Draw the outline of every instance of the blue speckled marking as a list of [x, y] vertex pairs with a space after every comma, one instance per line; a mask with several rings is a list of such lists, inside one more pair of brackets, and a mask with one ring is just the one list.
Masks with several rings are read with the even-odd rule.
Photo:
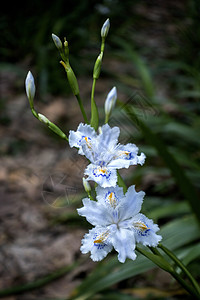
[[[97, 247], [98, 250], [100, 250], [104, 248], [104, 247], [108, 245], [105, 243], [94, 243], [94, 246]], [[97, 240], [95, 239], [97, 238], [99, 234], [95, 233], [94, 238], [93, 236], [93, 240]]]
[[129, 156], [125, 155], [125, 159], [128, 160], [130, 160], [134, 158], [134, 154], [132, 152], [126, 151], [130, 153], [127, 155]]
[[139, 235], [143, 236], [147, 236], [150, 230], [150, 228], [149, 228], [144, 231], [138, 231]]
[[138, 235], [143, 236], [147, 236], [149, 233], [151, 229], [149, 228], [148, 227], [148, 226], [145, 222], [141, 220], [142, 221], [138, 221], [141, 222], [148, 228], [144, 230], [140, 230], [140, 229], [136, 227], [135, 230], [138, 234]]
[[104, 199], [105, 202], [109, 204], [110, 204], [110, 202], [108, 198], [111, 193], [113, 193], [116, 200], [116, 206], [118, 203], [118, 197], [117, 197], [115, 192], [113, 191], [108, 191], [105, 196]]
[[91, 141], [91, 138], [83, 135], [79, 141], [78, 140], [78, 145], [81, 145], [83, 139], [86, 138]]
[[[110, 177], [111, 173], [111, 171], [107, 170], [107, 174], [105, 173], [101, 173], [97, 174], [98, 171], [97, 168], [95, 169], [93, 169], [93, 175], [96, 177], [101, 177], [99, 176], [104, 177], [107, 179]], [[97, 170], [96, 172], [94, 171]]]

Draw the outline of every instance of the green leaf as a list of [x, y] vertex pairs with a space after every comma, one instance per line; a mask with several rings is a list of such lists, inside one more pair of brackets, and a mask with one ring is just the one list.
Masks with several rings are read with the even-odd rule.
[[[190, 212], [190, 208], [188, 204], [185, 202], [182, 202], [178, 203], [173, 203], [166, 205], [164, 203], [156, 208], [148, 212], [148, 217], [154, 219], [159, 218], [176, 216], [182, 214], [188, 213]], [[164, 202], [166, 201], [164, 200], [159, 200]]]
[[188, 201], [190, 205], [192, 210], [196, 216], [198, 221], [200, 221], [200, 202], [197, 195], [196, 191], [192, 183], [181, 167], [178, 163], [174, 156], [170, 153], [167, 147], [163, 142], [159, 136], [153, 133], [153, 131], [143, 122], [138, 118], [134, 111], [132, 107], [125, 105], [127, 106], [123, 106], [123, 107], [127, 114], [130, 119], [139, 126], [142, 131], [144, 136], [148, 142], [148, 143], [153, 145], [170, 170], [176, 181], [183, 195]]
[[99, 118], [98, 111], [96, 104], [96, 103], [93, 99], [91, 102], [91, 119], [90, 124], [97, 132], [99, 122]]
[[94, 94], [96, 82], [96, 80], [94, 77], [93, 82], [91, 96], [91, 118], [90, 125], [97, 131], [99, 124], [99, 118], [98, 109], [96, 103], [94, 99]]
[[112, 38], [113, 41], [118, 45], [125, 50], [124, 56], [127, 56], [133, 63], [137, 70], [143, 84], [143, 86], [147, 96], [150, 98], [153, 98], [155, 93], [154, 88], [154, 84], [153, 84], [149, 70], [143, 60], [137, 53], [138, 52], [134, 51], [132, 47], [124, 40], [118, 37], [119, 38]]
[[127, 187], [123, 179], [119, 173], [119, 171], [117, 171], [117, 178], [118, 178], [117, 182], [120, 187], [124, 187], [123, 188], [124, 195], [126, 193], [127, 189]]
[[200, 243], [197, 243], [199, 244], [188, 246], [190, 247], [185, 247], [182, 249], [178, 251], [178, 255], [179, 259], [181, 259], [183, 264], [186, 266], [190, 263], [197, 258], [199, 258], [200, 256]]
[[162, 242], [165, 246], [171, 250], [174, 250], [188, 244], [193, 241], [197, 240], [199, 238], [200, 234], [199, 230], [199, 226], [196, 220], [193, 216], [188, 216], [183, 218], [170, 222], [161, 228], [160, 232], [158, 233], [163, 236]]
[[137, 247], [136, 250], [138, 251], [146, 257], [150, 259], [152, 261], [158, 266], [162, 269], [170, 273], [173, 272], [173, 269], [169, 263], [163, 258], [150, 252], [143, 249], [139, 247]]

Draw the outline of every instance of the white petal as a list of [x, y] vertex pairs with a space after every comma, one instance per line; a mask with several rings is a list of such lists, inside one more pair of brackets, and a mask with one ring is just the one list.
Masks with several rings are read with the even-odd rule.
[[116, 87], [113, 87], [111, 91], [109, 92], [105, 101], [104, 107], [105, 109], [105, 113], [106, 115], [110, 115], [111, 112], [115, 105], [117, 98], [117, 92]]
[[139, 156], [137, 155], [138, 151], [137, 145], [131, 144], [130, 143], [126, 145], [120, 145], [116, 147], [114, 155], [112, 160], [109, 164], [109, 167], [113, 167], [119, 169], [123, 168], [127, 168], [131, 165], [136, 165], [138, 164], [142, 165], [143, 164], [145, 159], [145, 155], [143, 153]]
[[87, 221], [93, 225], [95, 226], [99, 225], [104, 226], [111, 224], [112, 220], [112, 216], [107, 209], [106, 206], [102, 205], [99, 203], [95, 201], [93, 201], [87, 198], [86, 198], [82, 200], [84, 206], [81, 208], [77, 209], [79, 215], [86, 217]]
[[108, 18], [104, 23], [101, 29], [101, 37], [104, 38], [107, 36], [110, 26], [110, 22]]
[[145, 194], [143, 191], [137, 192], [136, 193], [135, 186], [133, 185], [129, 187], [125, 195], [125, 198], [123, 198], [123, 202], [121, 203], [120, 212], [120, 218], [121, 220], [125, 220], [133, 217], [140, 212], [143, 200]]
[[30, 100], [34, 100], [33, 99], [35, 95], [35, 87], [34, 78], [31, 72], [29, 71], [26, 78], [25, 83], [26, 92], [27, 96]]
[[115, 147], [118, 141], [118, 136], [119, 138], [120, 131], [118, 127], [115, 127], [111, 128], [108, 124], [104, 124], [101, 129], [101, 133], [98, 137], [98, 141], [99, 145], [103, 151], [107, 150], [108, 151], [112, 151]]
[[[107, 228], [100, 227], [96, 227], [91, 230], [90, 230], [88, 234], [85, 234], [84, 238], [82, 240], [82, 245], [80, 249], [83, 254], [90, 252], [91, 252], [91, 256], [90, 256], [93, 261], [99, 261], [103, 259], [112, 249], [113, 248], [112, 245], [109, 240], [109, 233], [107, 229]], [[101, 243], [94, 243], [94, 241], [97, 241], [98, 237], [101, 236], [101, 235], [105, 237], [103, 241], [103, 238]]]
[[119, 228], [121, 229], [117, 230], [115, 234], [113, 234], [111, 239], [112, 241], [112, 243], [115, 249], [118, 253], [118, 260], [122, 263], [124, 263], [126, 259], [127, 258], [131, 258], [129, 259], [135, 260], [136, 256], [135, 251], [135, 241], [134, 232], [128, 229]]
[[69, 135], [69, 143], [70, 147], [75, 147], [79, 148], [79, 154], [84, 155], [83, 151], [82, 150], [82, 145], [83, 139], [89, 146], [90, 141], [95, 138], [97, 136], [95, 131], [91, 126], [86, 124], [80, 123], [78, 127], [76, 132], [70, 130]]
[[159, 229], [158, 225], [153, 223], [153, 221], [152, 220], [147, 218], [146, 216], [142, 214], [137, 214], [132, 220], [135, 233], [135, 237], [137, 242], [141, 243], [146, 246], [152, 246], [154, 247], [158, 245], [162, 238], [161, 236], [156, 234], [156, 233]]
[[105, 167], [101, 167], [93, 164], [89, 164], [85, 171], [85, 175], [88, 175], [88, 180], [92, 180], [99, 184], [100, 186], [104, 188], [114, 186], [116, 186], [117, 180], [117, 174], [115, 169], [110, 169]]

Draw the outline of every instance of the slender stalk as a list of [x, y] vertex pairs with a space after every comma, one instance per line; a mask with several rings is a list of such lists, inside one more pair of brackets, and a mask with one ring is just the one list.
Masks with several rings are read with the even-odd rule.
[[91, 102], [94, 102], [94, 95], [96, 83], [96, 78], [93, 78], [93, 81], [91, 95]]
[[105, 124], [107, 124], [109, 120], [110, 115], [108, 114], [106, 114], [105, 119]]
[[94, 202], [94, 199], [90, 192], [88, 192], [88, 195], [91, 201], [92, 199]]
[[185, 274], [188, 278], [196, 290], [200, 297], [200, 287], [195, 279], [189, 271], [185, 266], [178, 258], [178, 257], [167, 248], [161, 244], [159, 244], [158, 247], [164, 251], [181, 269]]
[[34, 116], [35, 117], [41, 122], [45, 123], [46, 126], [52, 131], [56, 134], [63, 139], [67, 141], [69, 141], [66, 135], [65, 134], [58, 126], [51, 122], [46, 118], [47, 122], [44, 122], [41, 118], [41, 114], [37, 113], [34, 108], [33, 106], [31, 109], [31, 111]]
[[105, 46], [105, 38], [102, 38], [101, 47], [101, 52], [104, 52]]
[[186, 290], [190, 293], [189, 294], [193, 295], [195, 298], [196, 299], [200, 299], [200, 295], [190, 286], [186, 283], [186, 281], [182, 279], [179, 275], [179, 273], [178, 275], [175, 271], [172, 273], [171, 274], [185, 289]]
[[93, 77], [93, 81], [91, 95], [91, 119], [90, 123], [92, 127], [96, 130], [98, 129], [99, 119], [98, 111], [96, 103], [94, 99], [94, 94], [95, 90], [96, 82], [97, 79]]
[[83, 116], [85, 123], [89, 124], [89, 122], [84, 108], [83, 103], [81, 99], [80, 94], [76, 95], [75, 95], [77, 99], [79, 106]]
[[169, 262], [166, 261], [164, 257], [160, 255], [155, 255], [160, 258], [161, 258], [168, 264], [164, 265], [162, 261], [158, 260], [155, 259], [146, 253], [146, 251], [144, 251], [138, 247], [136, 247], [136, 250], [140, 253], [146, 257], [165, 271], [166, 271], [172, 275], [181, 285], [182, 286], [183, 286], [185, 290], [189, 292], [189, 294], [193, 295], [195, 298], [196, 299], [200, 299], [200, 296], [198, 292], [192, 287], [183, 279], [181, 277], [172, 267], [169, 263]]
[[156, 247], [148, 247], [152, 252], [153, 253], [156, 255], [157, 255], [162, 257], [161, 253], [159, 251]]

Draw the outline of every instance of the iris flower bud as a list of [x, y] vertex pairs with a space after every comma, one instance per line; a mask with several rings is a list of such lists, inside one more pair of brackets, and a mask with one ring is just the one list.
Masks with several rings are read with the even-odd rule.
[[111, 112], [115, 105], [117, 97], [117, 92], [116, 87], [113, 87], [111, 91], [109, 92], [105, 101], [105, 115], [108, 116], [112, 113]]
[[106, 38], [107, 37], [110, 26], [110, 22], [108, 18], [104, 23], [101, 30], [101, 36], [102, 38]]
[[100, 74], [102, 61], [103, 53], [101, 52], [97, 58], [97, 59], [94, 66], [93, 74], [93, 78], [98, 79]]
[[47, 118], [42, 114], [38, 113], [38, 118], [41, 122], [45, 124], [53, 131], [62, 138], [66, 139], [66, 135], [64, 134], [60, 128], [53, 123]]
[[52, 33], [52, 38], [56, 47], [57, 47], [57, 49], [61, 51], [62, 49], [62, 43], [59, 37]]
[[33, 102], [33, 101], [35, 94], [35, 87], [34, 78], [31, 72], [29, 71], [26, 78], [25, 83], [26, 93], [29, 100], [29, 102], [32, 109], [34, 107]]
[[83, 185], [86, 192], [89, 193], [91, 191], [91, 187], [88, 181], [83, 177]]

